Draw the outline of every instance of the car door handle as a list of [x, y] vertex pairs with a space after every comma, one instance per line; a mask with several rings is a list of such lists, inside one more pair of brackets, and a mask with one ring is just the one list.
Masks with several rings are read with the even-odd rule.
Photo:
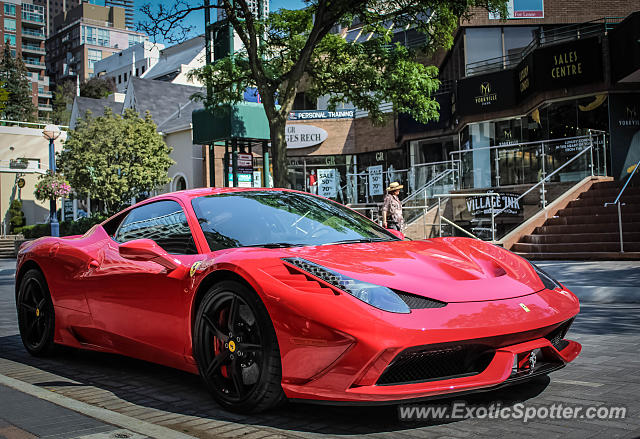
[[100, 265], [98, 261], [96, 260], [91, 260], [88, 264], [88, 269], [97, 269], [99, 266]]

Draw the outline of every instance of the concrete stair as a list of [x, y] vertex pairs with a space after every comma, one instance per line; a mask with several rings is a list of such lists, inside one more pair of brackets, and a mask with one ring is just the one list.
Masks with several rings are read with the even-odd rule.
[[0, 258], [16, 258], [15, 245], [15, 237], [6, 237], [4, 238], [0, 238]]
[[548, 218], [542, 226], [536, 227], [532, 234], [522, 236], [518, 242], [512, 246], [511, 250], [529, 259], [640, 259], [640, 178], [636, 175], [631, 183], [626, 189], [621, 199], [622, 224], [624, 244], [624, 253], [620, 253], [618, 214], [616, 204], [604, 207], [604, 203], [614, 201], [625, 182], [613, 181], [595, 183], [577, 199], [572, 201], [553, 218]]

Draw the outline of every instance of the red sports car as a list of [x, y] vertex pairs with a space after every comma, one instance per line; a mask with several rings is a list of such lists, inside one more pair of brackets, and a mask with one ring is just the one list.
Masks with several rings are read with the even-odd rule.
[[20, 333], [26, 349], [33, 355], [48, 355], [58, 345], [118, 353], [200, 374], [215, 398], [225, 408], [244, 412], [268, 409], [287, 399], [348, 404], [410, 401], [462, 392], [486, 390], [520, 381], [558, 369], [576, 358], [582, 346], [564, 337], [580, 307], [576, 296], [529, 262], [497, 246], [467, 238], [444, 238], [416, 241], [404, 240], [338, 203], [306, 193], [277, 189], [199, 189], [166, 194], [144, 201], [126, 209], [81, 236], [60, 238], [46, 237], [23, 244], [17, 259], [16, 294]]

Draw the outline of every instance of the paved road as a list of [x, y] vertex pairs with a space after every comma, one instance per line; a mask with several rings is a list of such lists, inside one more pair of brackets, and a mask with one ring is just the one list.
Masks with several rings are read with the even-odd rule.
[[[51, 359], [32, 358], [24, 351], [18, 334], [14, 306], [12, 261], [0, 261], [0, 374], [26, 382], [84, 402], [202, 438], [242, 436], [247, 439], [267, 437], [290, 437], [359, 436], [404, 438], [423, 437], [469, 437], [506, 438], [518, 437], [553, 438], [640, 438], [640, 403], [637, 397], [640, 385], [640, 305], [592, 304], [584, 306], [571, 331], [571, 337], [583, 344], [583, 353], [574, 363], [552, 375], [529, 384], [456, 399], [475, 405], [501, 402], [503, 407], [512, 407], [521, 402], [528, 408], [557, 403], [598, 406], [622, 405], [628, 409], [625, 420], [566, 420], [550, 419], [525, 422], [517, 419], [503, 420], [490, 419], [440, 420], [413, 422], [399, 422], [397, 407], [353, 408], [290, 404], [278, 410], [254, 416], [235, 415], [221, 410], [203, 389], [198, 377], [171, 369], [118, 356], [80, 351], [71, 351]], [[0, 399], [0, 414], [12, 401]], [[449, 399], [440, 403], [453, 404]]]

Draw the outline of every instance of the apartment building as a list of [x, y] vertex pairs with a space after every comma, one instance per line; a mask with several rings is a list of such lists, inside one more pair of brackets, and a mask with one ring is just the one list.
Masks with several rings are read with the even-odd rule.
[[78, 6], [55, 17], [53, 31], [46, 43], [47, 57], [47, 70], [53, 83], [59, 83], [65, 79], [79, 77], [80, 81], [85, 81], [93, 75], [96, 62], [135, 45], [148, 40], [147, 36], [141, 33], [127, 29], [125, 9], [118, 7], [109, 7], [85, 3]]
[[39, 117], [45, 119], [52, 110], [51, 101], [52, 97], [49, 80], [45, 73], [45, 12], [43, 7], [35, 4], [30, 0], [5, 0], [0, 2], [0, 12], [2, 16], [2, 26], [0, 27], [1, 45], [2, 50], [5, 44], [10, 44], [12, 55], [21, 57], [24, 61], [31, 79], [33, 102], [38, 109]]

